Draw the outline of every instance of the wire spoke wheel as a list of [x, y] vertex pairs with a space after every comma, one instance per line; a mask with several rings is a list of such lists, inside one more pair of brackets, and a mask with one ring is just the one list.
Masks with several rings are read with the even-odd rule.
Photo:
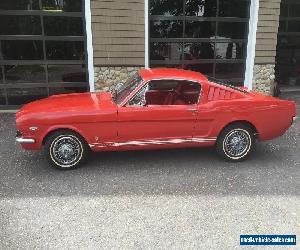
[[229, 126], [223, 130], [221, 134], [218, 139], [217, 146], [216, 144], [218, 154], [222, 157], [227, 160], [234, 161], [241, 161], [247, 158], [247, 157], [253, 150], [255, 146], [255, 139], [254, 134], [252, 129], [247, 126], [243, 124], [238, 123]]
[[230, 156], [235, 157], [239, 157], [243, 155], [247, 150], [249, 148], [250, 142], [251, 139], [249, 134], [246, 131], [242, 130], [234, 130], [225, 138], [224, 145], [225, 145], [224, 148], [225, 150]]
[[62, 135], [60, 136], [59, 136], [53, 140], [50, 146], [50, 156], [54, 163], [62, 168], [69, 168], [75, 166], [81, 159], [83, 155], [83, 147], [81, 141], [76, 137], [72, 135]]

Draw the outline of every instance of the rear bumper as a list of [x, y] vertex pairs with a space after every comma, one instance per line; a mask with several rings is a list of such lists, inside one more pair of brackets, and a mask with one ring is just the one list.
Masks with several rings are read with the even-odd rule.
[[292, 124], [295, 123], [296, 119], [297, 121], [297, 116], [294, 116], [293, 119]]

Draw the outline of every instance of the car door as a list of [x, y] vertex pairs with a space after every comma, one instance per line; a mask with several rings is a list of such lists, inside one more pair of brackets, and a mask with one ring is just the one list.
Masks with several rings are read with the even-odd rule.
[[[145, 104], [145, 92], [149, 91], [149, 87], [153, 81], [144, 85], [136, 95], [123, 106], [118, 108], [118, 138], [120, 143], [126, 145], [126, 143], [130, 145], [134, 144], [143, 146], [146, 140], [150, 144], [156, 144], [179, 143], [191, 140], [194, 133], [197, 111], [197, 103], [189, 104], [181, 103], [176, 105], [169, 103], [165, 103], [164, 100], [160, 100], [161, 103], [155, 103]], [[169, 80], [168, 85], [176, 85], [180, 81]], [[168, 89], [161, 88], [160, 94], [168, 92]], [[156, 81], [154, 83], [158, 86], [162, 82]]]

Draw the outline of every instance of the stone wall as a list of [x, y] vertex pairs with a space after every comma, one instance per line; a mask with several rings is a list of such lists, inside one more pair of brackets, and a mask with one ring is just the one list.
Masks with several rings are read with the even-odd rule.
[[96, 91], [109, 91], [120, 87], [126, 80], [132, 76], [142, 68], [140, 67], [101, 67], [95, 66], [94, 70], [95, 72], [95, 87]]
[[[116, 89], [120, 87], [126, 80], [132, 76], [142, 68], [140, 67], [101, 67], [95, 66], [95, 87], [96, 91], [108, 91]], [[271, 95], [273, 94], [275, 75], [275, 64], [265, 64], [263, 65], [254, 65], [253, 88], [254, 90], [265, 94]]]
[[253, 84], [253, 88], [254, 90], [265, 94], [272, 95], [273, 93], [275, 77], [275, 65], [273, 64], [266, 64], [262, 65], [255, 65], [254, 67]]

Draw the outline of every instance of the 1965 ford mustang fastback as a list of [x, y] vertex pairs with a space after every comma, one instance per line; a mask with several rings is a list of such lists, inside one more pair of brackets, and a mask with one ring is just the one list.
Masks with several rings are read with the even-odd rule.
[[47, 157], [54, 166], [61, 169], [71, 169], [76, 167], [84, 161], [90, 151], [110, 151], [173, 148], [184, 147], [210, 147], [215, 146], [217, 153], [226, 160], [235, 161], [244, 160], [253, 151], [256, 141], [262, 141], [272, 139], [284, 134], [293, 122], [296, 116], [296, 106], [294, 102], [282, 100], [244, 89], [227, 85], [195, 72], [175, 69], [146, 69], [140, 71], [113, 95], [104, 92], [60, 95], [54, 96], [25, 105], [16, 115], [17, 135], [16, 139], [24, 149], [37, 150], [44, 148]]

